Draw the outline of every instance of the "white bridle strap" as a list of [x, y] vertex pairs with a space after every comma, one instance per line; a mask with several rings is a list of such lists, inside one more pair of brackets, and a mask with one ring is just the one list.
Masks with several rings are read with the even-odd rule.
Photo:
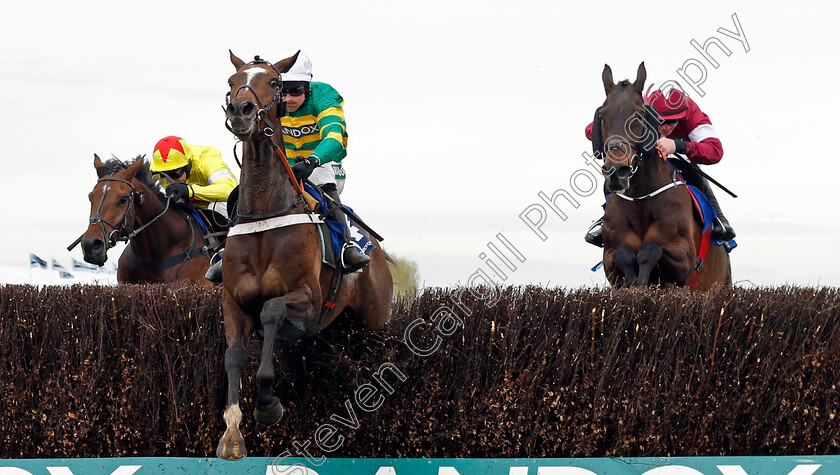
[[319, 224], [324, 222], [317, 215], [309, 214], [291, 214], [259, 221], [237, 224], [229, 229], [227, 237], [239, 235], [259, 233], [283, 227], [300, 224]]

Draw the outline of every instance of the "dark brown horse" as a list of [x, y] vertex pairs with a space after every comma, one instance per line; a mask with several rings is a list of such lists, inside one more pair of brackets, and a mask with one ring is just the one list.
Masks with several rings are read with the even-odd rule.
[[107, 261], [107, 251], [119, 241], [128, 241], [127, 245], [119, 259], [117, 277], [119, 283], [163, 283], [181, 280], [188, 280], [203, 284], [214, 285], [205, 279], [204, 275], [209, 266], [208, 252], [204, 243], [202, 230], [195, 218], [169, 201], [162, 193], [146, 162], [139, 155], [130, 166], [114, 158], [104, 163], [95, 154], [94, 163], [98, 178], [97, 183], [89, 195], [91, 210], [88, 230], [80, 237], [85, 261], [101, 266]]
[[[217, 456], [226, 459], [239, 459], [246, 456], [246, 446], [238, 426], [242, 418], [239, 402], [241, 374], [247, 366], [246, 344], [251, 334], [260, 327], [264, 332], [261, 360], [256, 376], [258, 386], [254, 415], [257, 422], [264, 425], [275, 424], [283, 414], [282, 404], [272, 393], [275, 372], [272, 357], [275, 340], [290, 341], [311, 335], [323, 329], [346, 309], [370, 329], [381, 329], [388, 320], [393, 284], [385, 254], [372, 236], [371, 241], [378, 246], [370, 254], [371, 261], [363, 271], [346, 275], [340, 292], [323, 313], [334, 272], [341, 272], [323, 264], [319, 232], [301, 198], [299, 186], [290, 176], [290, 168], [283, 153], [284, 143], [279, 122], [281, 75], [294, 64], [298, 54], [273, 64], [258, 60], [247, 64], [230, 52], [230, 58], [237, 72], [227, 81], [231, 87], [226, 112], [230, 130], [244, 143], [238, 206], [239, 220], [231, 229], [224, 254], [222, 303], [227, 344], [225, 366], [228, 377], [227, 405], [224, 416], [227, 428], [217, 447]], [[247, 228], [247, 223], [267, 223], [280, 221], [292, 224], [237, 235], [237, 229]]]
[[603, 172], [606, 178], [605, 186], [610, 195], [605, 210], [603, 230], [605, 272], [612, 286], [632, 285], [643, 286], [651, 284], [687, 286], [703, 291], [716, 284], [731, 285], [730, 259], [723, 246], [711, 246], [702, 265], [698, 265], [698, 251], [701, 245], [701, 223], [695, 215], [691, 196], [670, 165], [655, 147], [658, 134], [656, 119], [647, 114], [642, 96], [646, 73], [643, 63], [639, 66], [635, 82], [624, 81], [614, 84], [610, 67], [606, 64], [602, 76], [607, 97], [596, 116], [593, 128], [593, 146], [596, 153], [604, 158]]

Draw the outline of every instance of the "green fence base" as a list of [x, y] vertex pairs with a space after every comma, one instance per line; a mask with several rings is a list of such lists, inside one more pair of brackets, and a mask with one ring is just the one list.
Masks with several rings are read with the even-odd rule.
[[779, 457], [682, 457], [642, 458], [520, 459], [320, 459], [251, 457], [235, 462], [203, 458], [160, 458], [38, 459], [0, 460], [0, 475], [150, 475], [154, 474], [193, 475], [428, 475], [707, 475], [840, 475], [840, 456], [783, 456]]

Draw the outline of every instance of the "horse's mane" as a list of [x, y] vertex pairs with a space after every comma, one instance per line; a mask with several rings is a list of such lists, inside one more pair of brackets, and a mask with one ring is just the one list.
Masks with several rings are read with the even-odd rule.
[[620, 81], [615, 85], [622, 87], [627, 87], [632, 85], [628, 79], [625, 79]]
[[149, 167], [149, 162], [145, 162], [145, 155], [138, 155], [135, 159], [128, 163], [122, 161], [115, 157], [113, 157], [104, 162], [102, 166], [96, 169], [99, 178], [112, 174], [125, 169], [137, 160], [144, 160], [144, 165], [136, 173], [135, 177], [153, 192], [156, 197], [162, 202], [166, 203], [166, 198], [158, 180], [153, 175]]

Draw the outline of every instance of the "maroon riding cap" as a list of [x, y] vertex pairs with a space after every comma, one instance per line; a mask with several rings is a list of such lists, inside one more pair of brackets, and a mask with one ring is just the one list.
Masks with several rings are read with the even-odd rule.
[[644, 98], [645, 103], [650, 105], [655, 108], [659, 115], [659, 120], [668, 120], [681, 119], [686, 115], [688, 106], [688, 100], [681, 87], [676, 81], [668, 81], [659, 87], [655, 84], [651, 84], [646, 91]]

